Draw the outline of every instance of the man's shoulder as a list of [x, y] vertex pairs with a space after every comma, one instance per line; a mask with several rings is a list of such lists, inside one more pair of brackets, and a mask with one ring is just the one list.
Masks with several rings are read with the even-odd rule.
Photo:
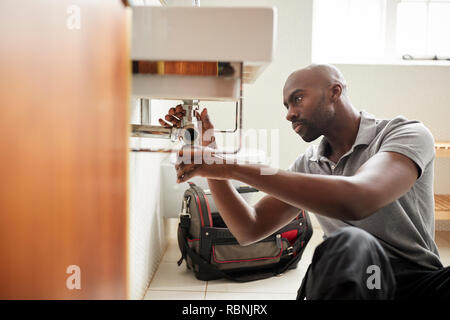
[[392, 119], [383, 121], [380, 125], [380, 131], [377, 127], [377, 135], [373, 142], [376, 147], [376, 152], [394, 152], [402, 154], [409, 158], [417, 164], [421, 170], [421, 174], [425, 170], [427, 165], [435, 158], [434, 143], [434, 139], [431, 132], [421, 121], [408, 119], [401, 115]]
[[429, 140], [433, 140], [432, 134], [430, 130], [419, 120], [409, 119], [402, 115], [399, 115], [395, 117], [390, 119], [376, 119], [377, 135], [378, 138], [384, 138], [387, 136], [398, 136], [398, 137], [415, 135]]
[[401, 127], [406, 126], [416, 127], [417, 126], [425, 127], [426, 128], [424, 124], [420, 121], [415, 119], [410, 119], [406, 117], [403, 115], [398, 115], [393, 118], [387, 119], [376, 119], [377, 125], [377, 126], [393, 128]]

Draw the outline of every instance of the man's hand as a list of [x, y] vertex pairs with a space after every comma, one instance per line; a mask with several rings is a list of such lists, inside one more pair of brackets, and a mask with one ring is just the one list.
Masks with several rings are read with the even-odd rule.
[[177, 174], [177, 183], [185, 182], [195, 176], [198, 176], [212, 179], [221, 180], [229, 179], [230, 171], [232, 168], [231, 164], [226, 164], [224, 158], [214, 154], [214, 150], [210, 148], [187, 146], [179, 150], [177, 161], [175, 167]]
[[[200, 144], [205, 147], [213, 148], [217, 148], [215, 140], [214, 131], [214, 127], [210, 119], [206, 108], [204, 108], [201, 113], [201, 114], [195, 111], [195, 116], [201, 124], [200, 136]], [[162, 126], [170, 128], [171, 127], [175, 127], [180, 128], [182, 119], [186, 114], [185, 110], [182, 107], [182, 105], [178, 105], [174, 108], [170, 108], [168, 112], [164, 118], [166, 121], [160, 118], [159, 122]]]
[[[178, 105], [174, 108], [170, 108], [164, 119], [168, 122], [163, 121], [161, 118], [158, 120], [161, 125], [168, 128], [173, 127], [181, 128], [181, 120], [185, 114], [186, 113], [184, 109], [183, 109], [181, 105]], [[167, 123], [170, 122], [171, 124]]]

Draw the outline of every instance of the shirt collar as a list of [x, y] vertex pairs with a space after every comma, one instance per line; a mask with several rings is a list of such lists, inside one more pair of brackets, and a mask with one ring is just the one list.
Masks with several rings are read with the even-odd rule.
[[[354, 148], [359, 145], [367, 145], [375, 138], [376, 134], [376, 121], [375, 117], [371, 114], [364, 111], [360, 111], [360, 116], [361, 118], [357, 136], [353, 145], [351, 148], [343, 157], [353, 152]], [[315, 161], [320, 161], [321, 157], [325, 157], [325, 153], [328, 147], [328, 141], [324, 136], [310, 159], [310, 160]]]

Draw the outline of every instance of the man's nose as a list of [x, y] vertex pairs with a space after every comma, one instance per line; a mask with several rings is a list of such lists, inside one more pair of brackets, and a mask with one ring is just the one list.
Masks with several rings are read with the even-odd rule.
[[298, 116], [297, 112], [295, 112], [294, 108], [290, 107], [288, 107], [288, 111], [286, 117], [287, 120], [291, 122], [292, 122], [293, 119], [298, 118]]

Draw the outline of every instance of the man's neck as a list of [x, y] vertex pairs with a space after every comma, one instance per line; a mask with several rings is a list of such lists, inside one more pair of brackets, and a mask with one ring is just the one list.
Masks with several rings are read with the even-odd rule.
[[331, 161], [336, 162], [352, 147], [356, 139], [358, 132], [361, 118], [359, 112], [350, 104], [348, 105], [341, 105], [337, 112], [332, 125], [327, 130], [325, 137], [329, 144], [330, 148], [326, 155]]

